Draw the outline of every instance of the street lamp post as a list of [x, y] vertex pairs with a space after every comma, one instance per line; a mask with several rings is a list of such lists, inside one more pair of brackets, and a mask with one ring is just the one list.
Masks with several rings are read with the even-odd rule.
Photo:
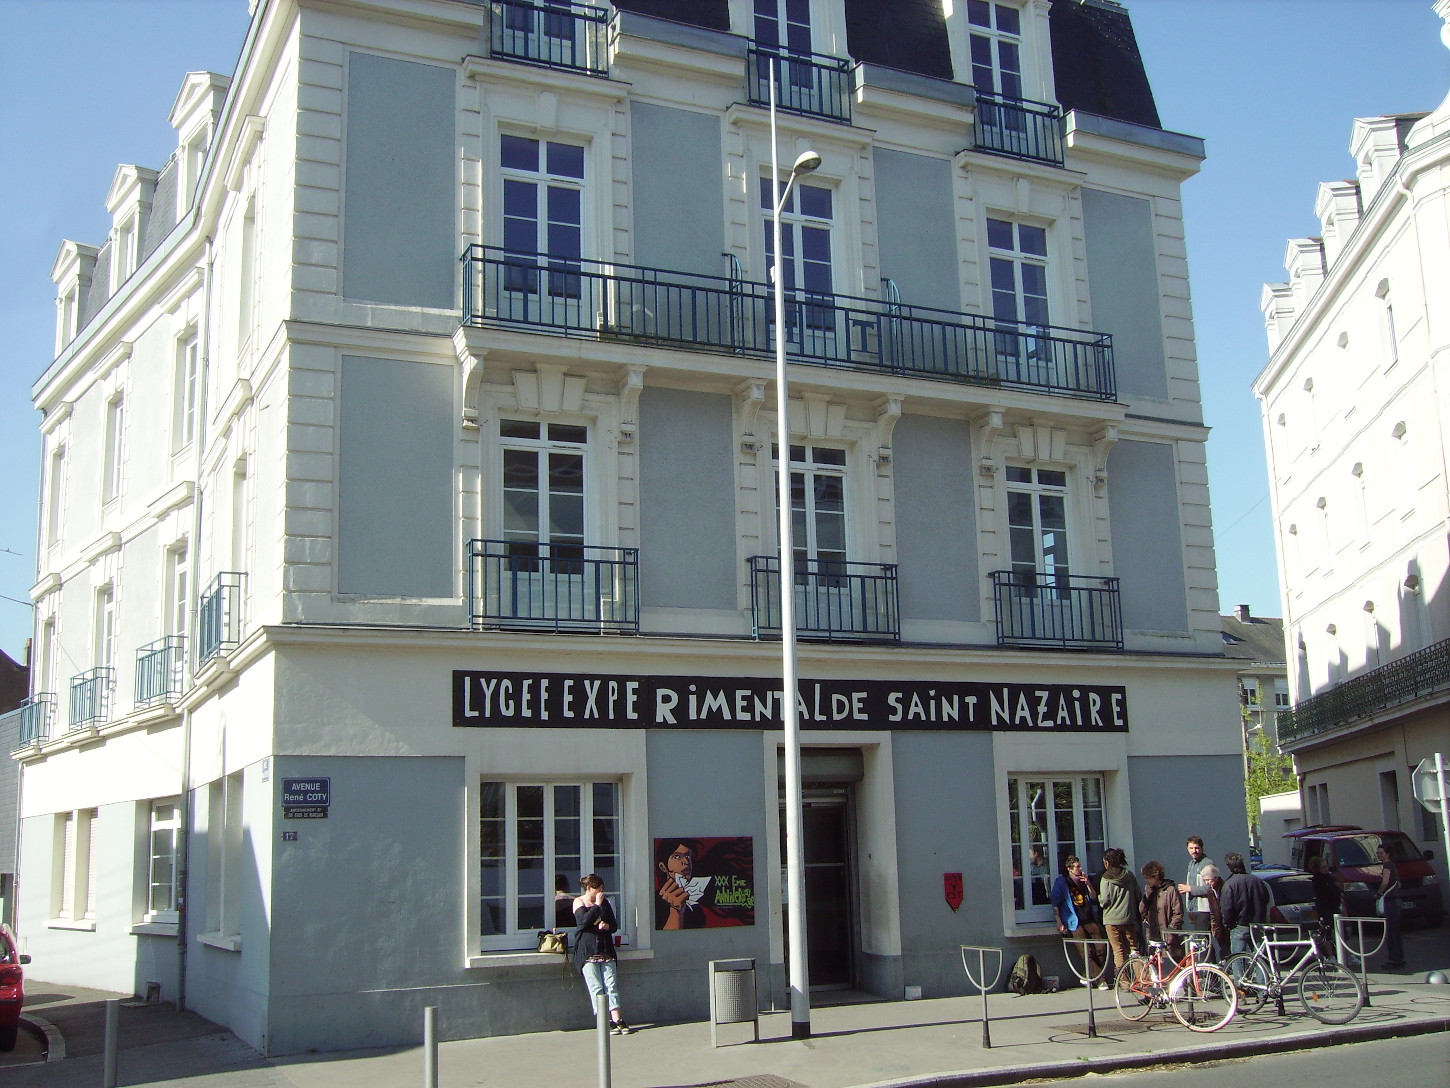
[[789, 409], [781, 216], [795, 179], [819, 168], [822, 158], [812, 150], [799, 155], [785, 184], [781, 186], [776, 111], [776, 58], [770, 60], [770, 123], [775, 200], [773, 230], [777, 424], [777, 490], [782, 666], [782, 711], [784, 734], [784, 785], [786, 796], [786, 852], [788, 921], [787, 950], [793, 1039], [810, 1038], [809, 980], [807, 954], [801, 763], [793, 574], [792, 512], [789, 443]]

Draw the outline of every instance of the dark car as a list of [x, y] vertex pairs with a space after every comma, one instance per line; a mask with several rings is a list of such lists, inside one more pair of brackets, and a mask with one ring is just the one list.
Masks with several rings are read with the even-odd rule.
[[1277, 868], [1258, 870], [1254, 873], [1269, 886], [1271, 897], [1269, 919], [1270, 923], [1287, 923], [1303, 925], [1317, 921], [1314, 893], [1311, 874], [1305, 872]]
[[1376, 849], [1383, 844], [1395, 862], [1401, 885], [1399, 896], [1404, 921], [1419, 920], [1430, 926], [1442, 924], [1444, 905], [1438, 879], [1430, 863], [1434, 855], [1428, 851], [1422, 852], [1403, 832], [1395, 830], [1368, 830], [1350, 825], [1306, 827], [1284, 834], [1291, 844], [1291, 859], [1296, 868], [1306, 868], [1313, 857], [1321, 857], [1327, 868], [1341, 879], [1344, 890], [1344, 914], [1369, 918], [1375, 916], [1374, 893], [1380, 879], [1380, 867], [1376, 859]]
[[8, 926], [0, 924], [0, 1051], [10, 1052], [16, 1044], [21, 1010], [24, 1001], [23, 974], [23, 964], [30, 963], [30, 956], [19, 953], [13, 935]]

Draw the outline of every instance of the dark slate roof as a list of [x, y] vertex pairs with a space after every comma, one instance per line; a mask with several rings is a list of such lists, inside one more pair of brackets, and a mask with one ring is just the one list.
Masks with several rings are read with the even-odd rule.
[[614, 0], [614, 7], [620, 10], [714, 30], [730, 31], [728, 0], [627, 0]]
[[1119, 6], [1095, 0], [1054, 0], [1049, 13], [1057, 100], [1065, 111], [1074, 109], [1148, 127], [1162, 127], [1127, 11]]
[[849, 55], [855, 60], [930, 77], [951, 80], [953, 73], [947, 30], [941, 0], [845, 0], [845, 16]]
[[109, 287], [112, 244], [108, 239], [100, 248], [93, 266], [91, 283], [85, 299], [82, 302], [77, 324], [78, 329], [83, 328], [104, 306], [110, 295]]
[[1279, 618], [1250, 617], [1247, 621], [1240, 620], [1237, 615], [1220, 616], [1225, 656], [1235, 659], [1258, 662], [1286, 663], [1286, 656], [1283, 621]]
[[19, 707], [28, 696], [29, 668], [15, 661], [0, 649], [0, 715]]
[[140, 260], [144, 261], [170, 232], [176, 222], [178, 159], [174, 155], [159, 174], [154, 189], [151, 208], [147, 218], [145, 235], [142, 240]]

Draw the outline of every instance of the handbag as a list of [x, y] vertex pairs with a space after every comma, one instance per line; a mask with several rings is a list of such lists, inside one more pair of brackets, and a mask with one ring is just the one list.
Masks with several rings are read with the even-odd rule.
[[546, 930], [538, 933], [537, 952], [544, 953], [565, 955], [569, 952], [568, 935]]
[[1386, 900], [1392, 896], [1397, 895], [1400, 887], [1399, 882], [1393, 882], [1383, 895], [1376, 897], [1375, 904], [1375, 909], [1378, 916], [1386, 916]]

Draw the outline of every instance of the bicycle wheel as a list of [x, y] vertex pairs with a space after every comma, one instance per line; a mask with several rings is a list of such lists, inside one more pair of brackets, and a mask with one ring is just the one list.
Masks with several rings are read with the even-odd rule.
[[1268, 970], [1258, 958], [1249, 953], [1236, 953], [1225, 961], [1223, 968], [1236, 985], [1238, 994], [1238, 1012], [1248, 1016], [1260, 1011], [1270, 995], [1271, 984]]
[[1119, 1011], [1125, 1019], [1136, 1022], [1145, 1018], [1152, 1007], [1155, 988], [1148, 960], [1141, 957], [1130, 957], [1119, 970], [1116, 977], [1115, 998]]
[[1345, 967], [1333, 960], [1319, 959], [1298, 980], [1299, 997], [1304, 1009], [1311, 1015], [1325, 1024], [1339, 1025], [1347, 1023], [1355, 1017], [1365, 1004], [1366, 996], [1359, 979]]
[[1175, 978], [1169, 992], [1170, 1002], [1175, 1016], [1185, 1027], [1198, 1032], [1210, 1032], [1218, 1030], [1231, 1020], [1237, 1009], [1237, 990], [1232, 980], [1222, 969], [1210, 964], [1198, 964]]

